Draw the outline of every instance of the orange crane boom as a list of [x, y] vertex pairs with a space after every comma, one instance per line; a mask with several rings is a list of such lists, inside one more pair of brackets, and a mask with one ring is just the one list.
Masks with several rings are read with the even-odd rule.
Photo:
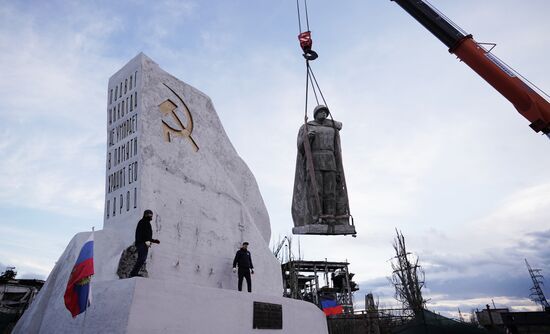
[[535, 131], [545, 133], [550, 139], [550, 102], [537, 92], [513, 70], [480, 44], [473, 39], [472, 35], [465, 33], [436, 9], [422, 0], [391, 0], [398, 4], [449, 48], [449, 52], [454, 54], [471, 68], [513, 104], [520, 114], [524, 116], [530, 123], [530, 127]]

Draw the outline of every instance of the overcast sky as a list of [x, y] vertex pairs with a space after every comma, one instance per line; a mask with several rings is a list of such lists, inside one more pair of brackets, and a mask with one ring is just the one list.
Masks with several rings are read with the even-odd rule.
[[[358, 238], [309, 236], [300, 238], [302, 255], [311, 260], [348, 260], [362, 290], [355, 295], [360, 307], [364, 293], [371, 291], [387, 306], [395, 302], [388, 280], [395, 227], [404, 232], [409, 250], [418, 256], [425, 270], [429, 308], [452, 315], [483, 307], [493, 299], [498, 307], [511, 306], [517, 309], [533, 309], [535, 305], [528, 300], [530, 281], [523, 258], [550, 275], [550, 173], [550, 140], [532, 131], [510, 103], [446, 50], [445, 46], [390, 0], [350, 1], [309, 0], [310, 24], [319, 58], [312, 65], [336, 120], [343, 122], [342, 145], [351, 209], [357, 228]], [[294, 0], [144, 1], [0, 1], [0, 234], [0, 268], [15, 265], [22, 277], [46, 277], [72, 236], [93, 226], [101, 228], [103, 220], [107, 85], [108, 78], [139, 52], [144, 52], [164, 69], [210, 96], [234, 146], [256, 177], [271, 218], [272, 241], [291, 233], [292, 221], [290, 213], [298, 128], [303, 121], [305, 69], [296, 38], [298, 27]], [[435, 5], [480, 42], [497, 42], [494, 53], [542, 88], [550, 89], [550, 20], [550, 2], [543, 0], [432, 0]]]

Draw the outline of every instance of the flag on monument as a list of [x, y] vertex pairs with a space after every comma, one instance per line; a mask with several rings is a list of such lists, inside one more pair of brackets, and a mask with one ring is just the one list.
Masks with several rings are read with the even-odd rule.
[[86, 310], [90, 303], [91, 299], [91, 288], [90, 283], [91, 277], [94, 273], [93, 252], [94, 234], [93, 229], [90, 236], [81, 249], [68, 281], [64, 297], [66, 308], [70, 311], [73, 318]]
[[329, 316], [330, 315], [335, 315], [343, 313], [343, 309], [342, 305], [338, 305], [336, 301], [337, 300], [327, 299], [325, 300], [321, 300], [321, 306], [325, 315]]

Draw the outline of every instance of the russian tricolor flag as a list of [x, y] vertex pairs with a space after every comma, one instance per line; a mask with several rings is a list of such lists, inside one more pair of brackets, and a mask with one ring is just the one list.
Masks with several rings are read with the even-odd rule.
[[90, 303], [91, 299], [91, 290], [90, 281], [91, 277], [94, 273], [93, 253], [94, 237], [94, 232], [92, 231], [91, 235], [81, 248], [79, 255], [71, 273], [64, 296], [65, 305], [71, 313], [73, 318], [86, 310]]
[[336, 301], [337, 300], [331, 300], [327, 299], [325, 300], [321, 300], [321, 306], [326, 316], [333, 315], [335, 315], [343, 313], [343, 309], [342, 305], [338, 305]]

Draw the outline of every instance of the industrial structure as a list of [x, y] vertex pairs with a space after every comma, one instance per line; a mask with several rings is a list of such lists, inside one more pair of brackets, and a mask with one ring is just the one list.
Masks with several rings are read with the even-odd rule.
[[479, 325], [485, 329], [490, 333], [495, 333], [532, 334], [545, 334], [550, 333], [550, 312], [541, 311], [537, 312], [515, 312], [511, 311], [507, 308], [492, 308], [486, 304], [486, 308], [480, 311], [475, 312], [476, 317]]
[[543, 277], [541, 273], [542, 269], [532, 269], [526, 258], [525, 261], [529, 273], [533, 283], [533, 287], [530, 288], [531, 292], [530, 296], [531, 300], [538, 304], [542, 306], [543, 310], [550, 311], [550, 305], [547, 300], [544, 294], [541, 286], [543, 285]]
[[14, 267], [7, 267], [5, 271], [0, 276], [0, 333], [10, 333], [18, 320], [34, 299], [41, 288], [44, 284], [44, 280], [32, 279], [16, 279], [17, 272]]
[[292, 260], [282, 264], [284, 297], [309, 301], [321, 307], [322, 300], [335, 300], [337, 304], [342, 306], [344, 313], [353, 313], [353, 293], [360, 288], [352, 279], [354, 274], [349, 272], [349, 262], [312, 261], [296, 260]]

